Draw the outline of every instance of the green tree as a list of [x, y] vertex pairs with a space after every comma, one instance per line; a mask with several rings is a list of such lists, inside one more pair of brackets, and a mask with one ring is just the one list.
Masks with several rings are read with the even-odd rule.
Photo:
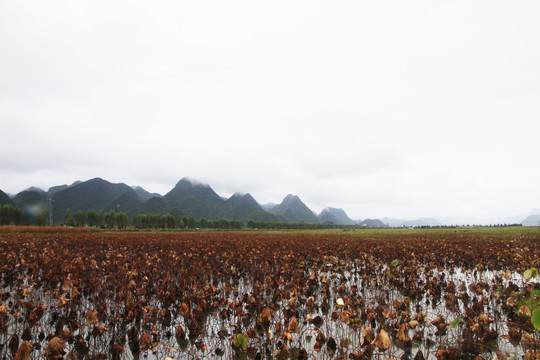
[[73, 216], [70, 209], [68, 208], [66, 211], [64, 218], [64, 224], [67, 226], [74, 226], [75, 224]]
[[0, 206], [0, 225], [19, 225], [22, 220], [23, 214], [20, 208], [8, 204], [4, 204], [6, 205]]
[[41, 226], [45, 226], [48, 225], [49, 221], [49, 211], [45, 209], [43, 210], [41, 210], [38, 216], [37, 221], [37, 225]]
[[76, 212], [74, 216], [75, 226], [80, 227], [84, 227], [86, 223], [86, 214], [82, 211], [80, 210]]
[[187, 218], [185, 223], [186, 227], [191, 229], [195, 228], [196, 221], [195, 220], [192, 216], [187, 217]]
[[187, 216], [183, 216], [181, 220], [182, 224], [183, 224], [183, 228], [187, 228], [190, 226], [188, 226], [189, 224], [188, 223], [189, 221]]
[[97, 227], [98, 225], [98, 213], [94, 210], [89, 210], [86, 215], [87, 221], [87, 225], [91, 227]]
[[110, 211], [105, 214], [105, 225], [107, 229], [111, 229], [114, 228], [116, 220], [116, 215], [115, 211], [111, 209]]
[[208, 220], [204, 218], [201, 218], [199, 221], [201, 229], [202, 228], [208, 228], [210, 227], [209, 224]]
[[100, 210], [98, 213], [98, 222], [97, 226], [100, 228], [104, 228], [105, 226], [105, 215], [103, 210]]
[[116, 214], [116, 223], [119, 229], [124, 229], [127, 227], [128, 223], [128, 219], [127, 215], [123, 212], [120, 212]]
[[133, 222], [133, 226], [137, 229], [144, 229], [146, 226], [146, 215], [136, 215], [133, 219], [132, 224]]
[[174, 216], [170, 214], [167, 214], [166, 217], [166, 225], [167, 229], [175, 229], [176, 227], [176, 220]]

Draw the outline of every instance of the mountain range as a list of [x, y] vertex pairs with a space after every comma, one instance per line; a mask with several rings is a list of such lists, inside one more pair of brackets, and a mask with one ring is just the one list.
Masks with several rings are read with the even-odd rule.
[[47, 192], [34, 187], [22, 191], [11, 198], [0, 190], [0, 205], [7, 204], [18, 206], [27, 213], [35, 213], [52, 207], [53, 223], [62, 223], [68, 208], [73, 213], [80, 211], [87, 212], [91, 210], [124, 212], [130, 217], [142, 214], [171, 214], [177, 216], [191, 216], [195, 218], [218, 219], [222, 218], [247, 221], [251, 220], [269, 222], [300, 222], [311, 223], [332, 222], [336, 224], [350, 225], [354, 223], [342, 209], [327, 208], [318, 216], [312, 211], [295, 195], [287, 195], [280, 204], [264, 208], [249, 194], [236, 193], [229, 198], [222, 198], [208, 185], [185, 178], [181, 179], [169, 192], [164, 195], [149, 192], [139, 186], [132, 187], [122, 183], [111, 183], [98, 177], [85, 181], [78, 181], [70, 185], [53, 186]]
[[[70, 185], [65, 184], [51, 187], [47, 191], [34, 187], [29, 188], [11, 196], [0, 190], [0, 205], [12, 205], [20, 207], [26, 214], [37, 214], [41, 211], [52, 208], [53, 223], [62, 223], [67, 209], [74, 213], [78, 211], [88, 212], [88, 210], [125, 212], [130, 218], [142, 214], [171, 214], [177, 216], [192, 216], [197, 219], [204, 218], [209, 220], [224, 219], [249, 221], [278, 222], [330, 223], [341, 225], [356, 225], [368, 227], [438, 226], [444, 224], [459, 224], [460, 222], [439, 221], [433, 218], [423, 218], [411, 220], [402, 220], [390, 218], [376, 219], [367, 219], [360, 221], [352, 220], [343, 209], [327, 207], [317, 214], [307, 207], [298, 196], [289, 194], [278, 204], [259, 204], [249, 193], [245, 194], [237, 193], [228, 198], [221, 197], [207, 184], [194, 181], [188, 178], [183, 178], [165, 195], [149, 192], [139, 186], [132, 187], [122, 183], [111, 183], [99, 177], [85, 181], [77, 181]], [[523, 225], [534, 226], [540, 225], [540, 210], [534, 210], [526, 220], [524, 215], [521, 219]], [[463, 221], [462, 224], [475, 222]]]

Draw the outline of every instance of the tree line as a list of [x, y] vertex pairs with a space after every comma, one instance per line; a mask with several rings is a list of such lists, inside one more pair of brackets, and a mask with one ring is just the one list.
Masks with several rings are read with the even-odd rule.
[[0, 206], [0, 225], [35, 225], [44, 226], [48, 224], [49, 213], [47, 210], [43, 210], [34, 212], [28, 211], [24, 211], [18, 207], [8, 204]]
[[134, 216], [130, 221], [129, 217], [124, 213], [111, 210], [107, 212], [91, 210], [86, 213], [82, 211], [78, 211], [73, 214], [68, 208], [64, 218], [64, 225], [68, 226], [81, 227], [87, 226], [108, 229], [118, 229], [122, 230], [131, 226], [136, 230], [151, 229], [173, 230], [176, 229], [196, 229], [200, 228], [207, 229], [241, 229], [244, 225], [242, 221], [222, 219], [218, 220], [195, 219], [191, 216], [180, 216], [176, 217], [170, 214], [143, 214]]
[[[75, 227], [92, 227], [104, 229], [117, 229], [122, 230], [131, 227], [138, 230], [151, 229], [171, 230], [178, 229], [222, 229], [239, 230], [245, 227], [252, 229], [277, 230], [296, 229], [314, 230], [319, 229], [353, 229], [359, 226], [339, 225], [331, 223], [277, 222], [231, 220], [223, 219], [212, 220], [203, 218], [197, 220], [192, 216], [176, 216], [169, 214], [148, 214], [136, 215], [131, 219], [123, 212], [90, 210], [86, 212], [80, 210], [75, 212], [67, 208], [63, 221], [60, 225]], [[20, 208], [10, 205], [2, 205], [0, 209], [0, 225], [39, 225], [44, 226], [49, 225], [49, 213], [46, 209], [36, 214], [26, 214]]]

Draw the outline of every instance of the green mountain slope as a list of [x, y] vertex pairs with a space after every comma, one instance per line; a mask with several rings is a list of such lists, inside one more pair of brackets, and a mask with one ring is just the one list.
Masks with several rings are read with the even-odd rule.
[[318, 217], [302, 202], [298, 196], [293, 195], [289, 194], [283, 199], [282, 203], [272, 208], [270, 212], [273, 214], [278, 215], [285, 217], [288, 221], [295, 222], [316, 223], [320, 222]]
[[13, 201], [10, 199], [8, 195], [1, 190], [0, 191], [0, 206], [3, 205], [14, 205]]
[[90, 210], [104, 210], [111, 205], [111, 203], [125, 193], [133, 190], [127, 185], [122, 183], [118, 184], [114, 184], [100, 178], [95, 178], [67, 188], [58, 192], [53, 195], [53, 221], [56, 223], [63, 223], [65, 213], [68, 208], [74, 213], [80, 210], [86, 212]]
[[125, 192], [117, 198], [112, 201], [104, 210], [106, 211], [113, 210], [116, 212], [124, 212], [129, 216], [133, 216], [141, 206], [142, 206], [143, 202], [136, 192], [132, 189]]
[[261, 211], [262, 209], [260, 205], [256, 201], [249, 193], [244, 195], [236, 193], [225, 201], [227, 209], [226, 218], [233, 219], [246, 219], [251, 214], [257, 211]]
[[226, 216], [227, 211], [227, 207], [224, 200], [214, 192], [209, 185], [197, 183], [187, 178], [183, 178], [177, 183], [173, 189], [166, 194], [163, 198], [166, 204], [172, 208], [177, 208], [184, 213], [192, 216], [195, 218], [218, 219]]

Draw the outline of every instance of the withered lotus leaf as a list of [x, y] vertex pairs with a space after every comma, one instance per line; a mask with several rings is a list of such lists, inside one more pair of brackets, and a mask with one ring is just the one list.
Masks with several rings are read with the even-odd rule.
[[316, 340], [318, 343], [322, 343], [322, 344], [326, 343], [326, 339], [327, 339], [323, 332], [322, 331], [318, 331], [317, 335]]
[[180, 315], [184, 316], [182, 317], [187, 317], [189, 314], [189, 309], [188, 305], [184, 302], [180, 305], [179, 311]]
[[10, 338], [8, 345], [9, 351], [11, 352], [12, 356], [16, 353], [19, 347], [19, 338], [17, 334], [13, 334]]
[[101, 334], [103, 334], [103, 332], [108, 331], [108, 328], [101, 324], [99, 324], [96, 328], [98, 333]]
[[261, 312], [260, 317], [263, 321], [270, 322], [272, 319], [272, 310], [268, 308], [266, 308]]
[[24, 341], [20, 346], [13, 360], [30, 360], [30, 353], [33, 349], [33, 348], [32, 344], [28, 341]]
[[523, 360], [540, 360], [540, 352], [536, 353], [536, 356], [533, 351], [529, 350], [524, 354]]
[[289, 321], [287, 328], [290, 333], [295, 333], [299, 332], [298, 320], [297, 319], [294, 315]]
[[391, 340], [387, 332], [383, 329], [381, 329], [371, 344], [375, 346], [381, 351], [385, 351], [389, 349], [391, 345]]
[[287, 331], [283, 331], [282, 337], [284, 340], [291, 341], [293, 340], [293, 337], [291, 333]]
[[493, 323], [493, 319], [490, 318], [484, 314], [482, 314], [478, 316], [478, 323], [481, 325], [489, 325], [492, 321]]
[[350, 320], [350, 313], [347, 311], [342, 311], [340, 315], [340, 321], [341, 321], [346, 324], [349, 325], [351, 321]]
[[59, 355], [61, 359], [62, 358], [64, 354], [65, 342], [64, 340], [58, 337], [53, 337], [47, 345], [44, 354], [47, 359], [56, 359]]
[[398, 333], [398, 335], [397, 335], [399, 340], [406, 343], [410, 342], [411, 340], [408, 334], [407, 328], [407, 324], [406, 323], [402, 323], [400, 326]]
[[282, 344], [282, 345], [276, 353], [276, 359], [281, 360], [286, 360], [290, 358], [291, 354], [286, 344]]
[[57, 304], [58, 307], [64, 307], [69, 301], [69, 299], [65, 298], [64, 298], [60, 296], [58, 299]]
[[71, 280], [68, 275], [68, 278], [65, 279], [61, 287], [61, 291], [63, 292], [67, 292], [72, 288], [73, 284]]
[[97, 310], [93, 310], [89, 309], [87, 312], [86, 316], [86, 320], [87, 324], [92, 325], [94, 325], [98, 323], [98, 321], [97, 314], [98, 314]]
[[183, 328], [181, 327], [183, 326], [179, 326], [176, 328], [175, 335], [176, 337], [181, 339], [185, 337], [185, 332]]
[[[472, 359], [479, 354], [486, 358], [504, 357], [496, 352], [497, 346], [504, 352], [516, 345], [517, 357], [536, 358], [538, 339], [526, 309], [518, 310], [525, 302], [531, 311], [530, 293], [539, 285], [534, 281], [524, 282], [520, 274], [540, 259], [540, 232], [529, 229], [474, 231], [457, 229], [403, 232], [262, 232], [80, 232], [52, 229], [37, 232], [5, 231], [2, 226], [0, 238], [0, 338], [4, 338], [0, 356], [13, 359], [21, 347], [17, 340], [31, 342], [37, 359], [54, 336], [66, 341], [65, 352], [48, 358], [90, 359], [151, 358], [197, 358], [246, 356], [250, 358], [267, 358], [270, 345], [274, 358], [285, 343], [292, 358], [391, 358], [435, 357], [439, 350], [439, 357]], [[246, 350], [234, 348], [230, 334], [245, 334], [251, 343]], [[391, 344], [385, 355], [373, 353], [387, 348], [381, 328], [386, 332]], [[128, 353], [121, 352], [114, 345], [129, 346]], [[342, 337], [345, 331], [351, 334], [351, 344]], [[142, 347], [156, 353], [142, 355]], [[399, 258], [399, 265], [387, 266]], [[300, 349], [305, 346], [308, 351], [304, 355]], [[441, 316], [431, 322], [434, 313]], [[412, 340], [419, 347], [413, 351]], [[332, 352], [336, 340], [339, 346]]]
[[1, 306], [0, 304], [0, 315], [4, 315], [8, 313], [10, 310], [10, 309], [6, 304], [2, 304]]
[[508, 297], [506, 301], [506, 306], [510, 307], [512, 308], [517, 306], [518, 304], [514, 298], [512, 297]]
[[32, 290], [28, 288], [24, 288], [26, 289], [23, 289], [22, 294], [23, 297], [32, 293]]
[[335, 339], [332, 337], [331, 336], [328, 340], [326, 345], [328, 349], [332, 351], [332, 352], [336, 351], [337, 347], [337, 343]]
[[140, 338], [140, 341], [141, 349], [145, 350], [145, 349], [149, 348], [152, 343], [152, 339], [151, 338], [147, 333], [143, 333]]
[[369, 327], [365, 327], [363, 330], [362, 336], [363, 338], [362, 346], [365, 346], [371, 344], [371, 343], [374, 339], [374, 331]]
[[521, 344], [525, 350], [530, 349], [536, 350], [540, 349], [540, 342], [539, 340], [535, 340], [530, 334], [525, 331], [522, 331]]
[[450, 360], [449, 351], [443, 347], [436, 352], [436, 356], [437, 360]]
[[517, 315], [522, 317], [525, 318], [530, 318], [532, 314], [529, 307], [527, 305], [523, 305], [518, 309], [517, 314]]

